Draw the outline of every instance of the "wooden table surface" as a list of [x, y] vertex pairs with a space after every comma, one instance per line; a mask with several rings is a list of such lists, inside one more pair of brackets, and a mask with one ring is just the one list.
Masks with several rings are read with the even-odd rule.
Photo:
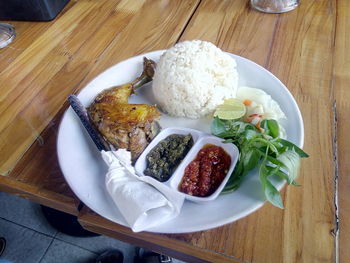
[[[346, 136], [349, 125], [348, 115], [350, 94], [350, 1], [344, 0], [301, 1], [301, 5], [294, 11], [278, 15], [266, 14], [251, 10], [247, 0], [148, 0], [137, 1], [127, 0], [71, 0], [60, 15], [52, 22], [11, 22], [17, 29], [17, 39], [0, 53], [0, 189], [77, 216], [81, 224], [87, 229], [173, 256], [188, 262], [252, 262], [257, 263], [292, 262], [350, 262], [350, 176], [350, 168], [346, 158], [350, 152], [350, 143]], [[76, 93], [103, 70], [129, 57], [149, 51], [169, 48], [177, 42], [192, 39], [209, 40], [226, 51], [243, 56], [263, 66], [274, 74], [287, 86], [299, 105], [305, 124], [305, 141], [304, 148], [311, 156], [303, 161], [298, 181], [302, 187], [286, 187], [281, 191], [286, 208], [282, 210], [267, 204], [252, 214], [233, 223], [211, 230], [186, 234], [171, 235], [147, 233], [134, 233], [127, 228], [104, 219], [83, 206], [66, 184], [57, 162], [56, 147], [57, 130], [62, 114], [67, 108], [66, 97], [72, 93]]]

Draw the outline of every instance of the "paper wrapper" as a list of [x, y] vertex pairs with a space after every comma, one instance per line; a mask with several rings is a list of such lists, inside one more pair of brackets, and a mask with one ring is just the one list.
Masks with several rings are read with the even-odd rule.
[[135, 232], [143, 231], [164, 223], [178, 216], [184, 201], [183, 195], [151, 177], [147, 176], [140, 176], [136, 175], [134, 168], [131, 164], [131, 157], [130, 153], [124, 149], [120, 149], [116, 151], [101, 151], [102, 157], [109, 167], [105, 180], [107, 189], [113, 200], [132, 230]]

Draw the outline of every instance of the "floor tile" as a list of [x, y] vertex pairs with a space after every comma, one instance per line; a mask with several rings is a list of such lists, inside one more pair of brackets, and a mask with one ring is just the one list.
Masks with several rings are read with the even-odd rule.
[[48, 236], [27, 228], [20, 226], [16, 224], [0, 218], [0, 235], [6, 239], [6, 247], [4, 252], [1, 258], [6, 259], [14, 263], [38, 263], [43, 256], [53, 240], [53, 237]]
[[6, 219], [6, 220], [14, 222], [18, 224], [48, 235], [53, 236], [57, 233], [57, 230], [52, 227], [46, 220], [41, 211], [40, 205], [34, 203], [23, 198], [17, 196], [2, 192], [0, 192], [0, 218]]
[[93, 263], [95, 259], [98, 255], [87, 250], [70, 244], [60, 240], [55, 239], [52, 243], [44, 256], [40, 262], [41, 263], [60, 263], [64, 262], [75, 263]]
[[128, 263], [133, 261], [133, 259], [135, 252], [135, 247], [127, 243], [114, 239], [104, 236], [91, 237], [87, 238], [69, 236], [59, 232], [56, 236], [57, 239], [67, 242], [88, 250], [95, 253], [100, 254], [109, 249], [118, 249], [123, 253], [124, 257], [124, 263]]
[[[42, 213], [40, 205], [16, 196], [0, 192], [0, 236], [4, 236], [7, 239], [8, 245], [4, 254], [5, 258], [10, 260], [14, 263], [30, 263], [34, 262], [47, 263], [55, 262], [84, 263], [93, 262], [93, 260], [98, 255], [109, 249], [117, 249], [123, 252], [124, 258], [124, 263], [132, 263], [135, 253], [135, 247], [127, 243], [104, 236], [90, 237], [83, 238], [70, 236], [59, 232], [48, 223]], [[181, 261], [177, 261], [173, 259], [173, 263], [184, 263]]]

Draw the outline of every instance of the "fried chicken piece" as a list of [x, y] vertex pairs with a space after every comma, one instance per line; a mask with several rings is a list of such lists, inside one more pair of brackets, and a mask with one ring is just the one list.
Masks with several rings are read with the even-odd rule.
[[144, 57], [144, 68], [141, 76], [130, 83], [108, 89], [98, 94], [91, 105], [87, 109], [89, 117], [91, 121], [106, 140], [116, 148], [123, 148], [131, 151], [133, 161], [135, 161], [151, 140], [155, 137], [158, 132], [160, 127], [157, 121], [160, 117], [160, 113], [156, 106], [144, 104], [129, 104], [128, 99], [134, 92], [135, 89], [151, 81], [154, 74], [155, 62]]

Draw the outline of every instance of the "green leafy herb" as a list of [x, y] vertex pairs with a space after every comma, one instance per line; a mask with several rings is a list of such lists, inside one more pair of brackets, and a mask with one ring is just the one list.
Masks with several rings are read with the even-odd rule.
[[279, 138], [280, 134], [279, 124], [274, 120], [264, 120], [261, 124], [261, 129], [257, 128], [252, 124], [237, 120], [222, 120], [215, 116], [211, 128], [212, 134], [225, 139], [225, 143], [233, 143], [240, 149], [240, 155], [236, 166], [223, 191], [223, 193], [231, 192], [237, 189], [240, 185], [244, 177], [254, 168], [258, 168], [260, 181], [267, 200], [277, 207], [283, 208], [282, 200], [278, 190], [271, 184], [271, 177], [274, 175], [286, 180], [288, 184], [298, 186], [295, 180], [297, 176], [300, 165], [300, 158], [309, 157], [304, 151], [291, 142], [283, 139]]
[[266, 134], [267, 134], [275, 138], [279, 137], [280, 133], [280, 130], [278, 122], [276, 120], [270, 119], [272, 120], [263, 120], [261, 124], [261, 126]]

